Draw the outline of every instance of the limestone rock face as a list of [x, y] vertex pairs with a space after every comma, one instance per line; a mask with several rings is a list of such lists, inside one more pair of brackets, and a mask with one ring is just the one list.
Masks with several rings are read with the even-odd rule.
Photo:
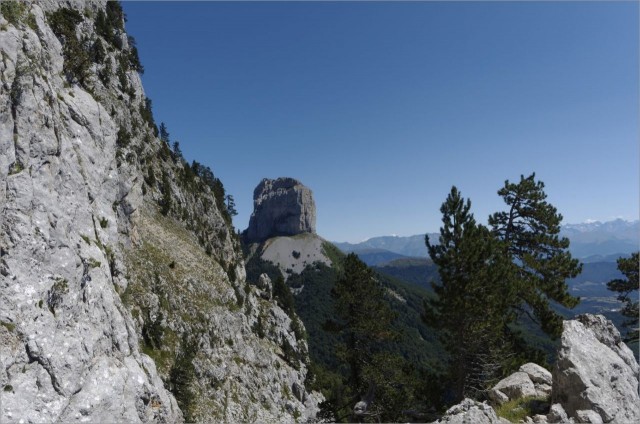
[[528, 363], [521, 366], [518, 371], [503, 379], [494, 386], [489, 392], [490, 399], [497, 404], [501, 404], [510, 400], [531, 396], [548, 397], [551, 393], [552, 376], [550, 372], [537, 364], [532, 363]]
[[249, 226], [246, 232], [247, 240], [251, 242], [259, 242], [275, 236], [290, 236], [305, 233], [315, 233], [316, 217], [316, 209], [311, 190], [295, 179], [286, 177], [274, 179], [263, 179], [254, 191], [254, 210], [250, 218]]
[[525, 372], [529, 377], [534, 384], [542, 384], [550, 386], [552, 385], [552, 374], [546, 369], [534, 363], [529, 363], [522, 365], [519, 369], [520, 372]]
[[550, 423], [565, 423], [569, 421], [569, 419], [563, 407], [559, 404], [552, 404], [549, 411], [547, 415], [547, 421]]
[[475, 401], [471, 399], [465, 398], [462, 402], [449, 408], [443, 417], [433, 423], [434, 424], [464, 424], [468, 423], [481, 424], [496, 424], [506, 421], [498, 417], [492, 407], [486, 404]]
[[[493, 392], [499, 392], [505, 395], [509, 399], [515, 399], [530, 396], [536, 396], [536, 388], [526, 372], [518, 371], [503, 379], [495, 386], [490, 390]], [[503, 399], [499, 394], [493, 394], [492, 399]]]
[[[67, 422], [84, 420], [98, 422], [175, 422], [183, 419], [173, 395], [164, 387], [153, 361], [140, 353], [137, 331], [115, 288], [127, 286], [122, 274], [120, 245], [130, 243], [131, 221], [141, 204], [140, 178], [135, 175], [135, 168], [128, 165], [118, 168], [116, 142], [119, 125], [130, 127], [130, 118], [111, 113], [110, 107], [115, 105], [105, 93], [110, 90], [96, 83], [94, 96], [76, 84], [69, 84], [64, 77], [63, 46], [50, 27], [46, 14], [62, 6], [60, 2], [47, 1], [26, 3], [22, 18], [0, 16], [0, 85], [0, 323], [0, 409], [0, 422]], [[136, 73], [123, 76], [137, 101], [144, 95]], [[76, 2], [81, 13], [96, 14], [105, 4]], [[89, 35], [90, 23], [88, 19], [76, 29]]]
[[[0, 422], [183, 422], [291, 422], [314, 418], [320, 396], [305, 389], [307, 347], [291, 328], [293, 319], [273, 302], [261, 299], [256, 289], [247, 285], [240, 246], [211, 180], [202, 173], [185, 181], [186, 165], [156, 137], [148, 103], [138, 74], [131, 66], [132, 51], [121, 21], [106, 40], [96, 28], [96, 17], [105, 12], [106, 1], [44, 1], [26, 2], [11, 16], [0, 15], [0, 275]], [[87, 53], [83, 77], [64, 60], [75, 38], [75, 54]], [[188, 392], [164, 384], [171, 379], [172, 373], [190, 376]], [[75, 31], [58, 37], [52, 27], [57, 20]], [[56, 20], [50, 14], [65, 8]]]
[[622, 341], [618, 331], [609, 320], [600, 315], [583, 314], [575, 320], [565, 321], [557, 362], [554, 369], [552, 398], [554, 403], [560, 403], [569, 417], [581, 422], [598, 422], [598, 416], [602, 422], [638, 422], [640, 418], [640, 400], [638, 394], [638, 364], [632, 352]]

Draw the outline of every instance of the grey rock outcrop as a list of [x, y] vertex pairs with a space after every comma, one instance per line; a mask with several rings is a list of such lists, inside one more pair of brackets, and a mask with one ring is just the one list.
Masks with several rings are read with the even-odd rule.
[[448, 409], [443, 417], [433, 423], [434, 424], [465, 424], [469, 423], [482, 424], [497, 424], [507, 422], [507, 421], [497, 416], [493, 408], [487, 404], [478, 402], [471, 399], [466, 398], [461, 402]]
[[638, 364], [632, 352], [623, 342], [618, 331], [611, 322], [601, 315], [584, 314], [573, 320], [565, 321], [557, 360], [553, 373], [553, 383], [552, 400], [561, 404], [569, 417], [574, 417], [577, 421], [589, 419], [591, 423], [596, 419], [594, 414], [584, 411], [594, 411], [604, 423], [613, 422], [628, 423], [640, 421], [640, 399], [638, 395]]
[[[496, 400], [500, 398], [501, 403], [513, 399], [536, 395], [536, 390], [534, 384], [525, 372], [518, 371], [503, 379], [491, 389], [491, 397]], [[504, 393], [506, 399], [499, 395]]]
[[533, 363], [528, 363], [521, 366], [518, 371], [503, 379], [494, 386], [488, 393], [490, 399], [497, 404], [501, 404], [510, 400], [530, 396], [546, 397], [551, 394], [552, 386], [552, 375], [549, 371], [538, 365]]
[[550, 409], [546, 417], [547, 418], [547, 422], [552, 423], [564, 423], [569, 422], [569, 418], [566, 413], [564, 409], [561, 404], [556, 403], [556, 404], [551, 405]]
[[266, 300], [270, 300], [272, 298], [273, 288], [272, 282], [267, 274], [264, 273], [260, 275], [257, 286], [260, 291], [260, 297]]
[[[44, 0], [24, 3], [13, 16], [0, 16], [0, 288], [0, 422], [180, 422], [186, 419], [210, 422], [291, 422], [314, 417], [320, 397], [305, 388], [307, 345], [291, 329], [292, 319], [273, 302], [261, 300], [255, 289], [245, 284], [245, 270], [234, 231], [210, 185], [198, 175], [184, 185], [185, 167], [154, 134], [150, 110], [138, 74], [131, 66], [131, 51], [126, 33], [116, 24], [108, 41], [96, 31], [95, 18], [105, 11], [106, 1], [93, 2]], [[103, 50], [100, 60], [91, 55], [82, 76], [65, 63], [65, 46], [75, 38], [78, 55], [102, 43]], [[175, 396], [163, 385], [180, 366], [191, 378], [188, 396]], [[70, 7], [57, 17], [65, 26], [75, 26], [75, 32], [58, 38], [52, 28], [51, 12]]]
[[[22, 16], [0, 16], [0, 84], [0, 322], [0, 352], [1, 422], [65, 422], [82, 420], [132, 422], [181, 422], [182, 416], [174, 398], [164, 387], [153, 361], [139, 352], [137, 332], [115, 289], [117, 282], [112, 273], [121, 257], [108, 247], [128, 242], [129, 220], [120, 218], [132, 214], [140, 198], [140, 186], [127, 168], [117, 172], [116, 147], [117, 122], [107, 108], [86, 91], [63, 80], [63, 46], [48, 24], [46, 13], [58, 7], [57, 2], [27, 3]], [[81, 8], [92, 14], [105, 5], [87, 4]], [[132, 80], [132, 90], [141, 90], [139, 80]]]
[[249, 226], [246, 232], [246, 239], [251, 242], [259, 242], [275, 236], [290, 236], [305, 233], [315, 233], [316, 217], [316, 209], [311, 190], [295, 179], [283, 177], [275, 179], [263, 179], [254, 190], [254, 210], [250, 218]]

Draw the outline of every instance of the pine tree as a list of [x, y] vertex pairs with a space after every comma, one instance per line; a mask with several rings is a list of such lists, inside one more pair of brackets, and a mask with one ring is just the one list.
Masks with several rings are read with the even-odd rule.
[[438, 267], [441, 280], [440, 284], [431, 283], [437, 298], [425, 302], [424, 322], [439, 331], [440, 338], [449, 355], [449, 378], [455, 400], [459, 401], [466, 396], [473, 396], [484, 389], [501, 373], [505, 355], [504, 330], [513, 317], [508, 308], [516, 293], [508, 283], [514, 268], [505, 256], [505, 246], [493, 237], [487, 228], [476, 223], [472, 213], [470, 200], [464, 200], [455, 186], [441, 207], [443, 225], [440, 230], [439, 244], [432, 244], [427, 235], [425, 239], [431, 259]]
[[235, 207], [235, 201], [233, 196], [228, 194], [225, 198], [226, 202], [226, 206], [228, 214], [233, 217], [234, 216], [238, 215], [238, 213]]
[[[390, 408], [398, 404], [390, 399], [382, 385], [388, 384], [391, 366], [398, 358], [393, 358], [384, 352], [382, 344], [395, 338], [391, 325], [395, 317], [384, 297], [385, 292], [372, 271], [352, 252], [343, 260], [344, 271], [332, 290], [338, 320], [333, 325], [333, 329], [340, 332], [344, 343], [338, 347], [338, 355], [347, 366], [346, 384], [354, 401], [363, 400], [367, 405], [364, 414], [357, 416], [356, 420], [366, 416], [391, 421], [399, 411], [382, 410], [383, 405]], [[354, 403], [347, 402], [346, 406], [353, 407]], [[382, 378], [386, 375], [387, 379]]]
[[181, 161], [184, 159], [183, 156], [180, 146], [179, 141], [174, 141], [173, 146], [173, 155], [176, 162]]
[[562, 330], [562, 317], [551, 308], [550, 300], [571, 309], [578, 304], [579, 300], [568, 293], [567, 279], [576, 277], [581, 271], [582, 265], [568, 252], [569, 240], [559, 235], [562, 216], [555, 207], [547, 202], [543, 182], [535, 180], [535, 172], [526, 178], [522, 176], [518, 184], [505, 181], [504, 187], [498, 191], [508, 207], [508, 212], [498, 212], [489, 217], [489, 223], [495, 236], [507, 245], [509, 258], [517, 267], [517, 273], [512, 283], [518, 294], [512, 309], [521, 317], [525, 314], [541, 327], [543, 331], [553, 338], [559, 337]]
[[608, 282], [607, 286], [609, 290], [619, 293], [618, 300], [626, 304], [621, 311], [621, 314], [629, 319], [622, 324], [626, 327], [630, 327], [624, 339], [625, 342], [638, 342], [639, 338], [639, 331], [638, 327], [639, 321], [639, 302], [631, 297], [631, 293], [640, 289], [639, 276], [639, 252], [634, 252], [630, 258], [619, 258], [617, 261], [617, 268], [627, 279], [615, 279]]
[[170, 138], [169, 133], [166, 126], [164, 122], [161, 122], [159, 129], [159, 135], [160, 139], [166, 143], [168, 145], [170, 142]]

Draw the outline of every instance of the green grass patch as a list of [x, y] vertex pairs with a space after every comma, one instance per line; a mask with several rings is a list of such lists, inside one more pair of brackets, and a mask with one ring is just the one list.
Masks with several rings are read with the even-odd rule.
[[7, 322], [1, 321], [0, 320], [0, 325], [1, 325], [7, 329], [8, 331], [13, 332], [15, 329], [15, 324]]
[[18, 26], [26, 15], [27, 6], [21, 2], [15, 1], [3, 1], [0, 5], [0, 11], [7, 21], [13, 25]]
[[517, 423], [524, 419], [527, 416], [531, 417], [537, 414], [547, 414], [550, 405], [548, 399], [544, 397], [525, 397], [523, 398], [515, 399], [507, 402], [495, 408], [498, 416], [506, 419], [513, 423]]
[[324, 241], [322, 245], [324, 255], [329, 258], [334, 268], [336, 268], [339, 272], [342, 268], [342, 262], [345, 256], [338, 248], [329, 242]]

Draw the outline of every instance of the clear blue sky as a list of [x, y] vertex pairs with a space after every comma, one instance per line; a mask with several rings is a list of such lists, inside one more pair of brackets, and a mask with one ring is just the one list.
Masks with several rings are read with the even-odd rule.
[[439, 207], [454, 183], [471, 202], [479, 222], [503, 206], [496, 193], [506, 179], [514, 180], [533, 171], [545, 182], [549, 199], [570, 223], [614, 218], [637, 219], [639, 214], [638, 75], [638, 2], [584, 2], [464, 2], [364, 2], [346, 3], [324, 2], [234, 3], [208, 2], [131, 2], [122, 4], [128, 16], [127, 30], [136, 38], [145, 73], [142, 78], [148, 96], [153, 100], [156, 122], [165, 121], [173, 140], [179, 140], [186, 158], [209, 165], [235, 199], [239, 215], [233, 220], [238, 229], [246, 228], [252, 209], [252, 191], [263, 177], [294, 176], [313, 190], [317, 207], [317, 233], [333, 241], [357, 241], [377, 235], [409, 235], [438, 230], [440, 223]]

